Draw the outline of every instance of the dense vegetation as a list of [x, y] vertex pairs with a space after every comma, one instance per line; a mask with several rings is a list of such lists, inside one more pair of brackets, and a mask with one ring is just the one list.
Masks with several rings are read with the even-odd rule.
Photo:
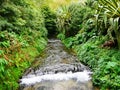
[[71, 0], [60, 1], [58, 0], [19, 0], [1, 0], [0, 3], [0, 82], [0, 90], [16, 90], [18, 87], [18, 81], [24, 70], [30, 66], [32, 61], [34, 60], [35, 56], [39, 55], [44, 49], [47, 43], [47, 36], [51, 37], [53, 35], [58, 34], [57, 37], [62, 40], [66, 47], [71, 49], [77, 54], [80, 61], [87, 65], [92, 69], [93, 73], [93, 81], [94, 85], [98, 87], [102, 90], [120, 90], [120, 57], [119, 59], [120, 51], [119, 53], [120, 45], [120, 1], [118, 0], [86, 0], [79, 3], [75, 0], [75, 2], [71, 2]]
[[[29, 0], [31, 1], [25, 0], [1, 0], [0, 3], [0, 90], [16, 90], [17, 87], [18, 89], [18, 81], [25, 69], [29, 67], [35, 56], [39, 55], [39, 54], [45, 47], [47, 43], [46, 37], [47, 35], [47, 31], [45, 27], [44, 18], [41, 12], [41, 7], [42, 0], [41, 0], [41, 4], [39, 1]], [[32, 53], [31, 51], [32, 49]]]
[[[99, 87], [102, 90], [119, 90], [120, 88], [120, 57], [119, 59], [120, 51], [119, 53], [120, 45], [120, 41], [119, 36], [120, 38], [120, 31], [119, 33], [120, 27], [120, 1], [118, 0], [87, 0], [87, 1], [84, 5], [78, 4], [73, 4], [66, 7], [67, 6], [62, 6], [61, 8], [62, 12], [60, 16], [60, 17], [57, 18], [61, 19], [57, 21], [58, 29], [60, 31], [60, 35], [59, 33], [58, 38], [60, 38], [62, 40], [66, 47], [71, 48], [73, 49], [76, 54], [77, 54], [80, 61], [87, 65], [92, 69], [93, 73], [93, 79], [92, 79], [95, 86]], [[71, 8], [72, 8], [70, 11], [68, 10]], [[59, 18], [61, 18], [62, 16], [62, 19]]]

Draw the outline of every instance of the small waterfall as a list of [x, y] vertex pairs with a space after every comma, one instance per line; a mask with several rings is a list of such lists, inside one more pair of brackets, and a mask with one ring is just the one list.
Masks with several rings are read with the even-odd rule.
[[65, 48], [62, 44], [60, 40], [52, 39], [48, 41], [48, 45], [45, 51], [45, 57], [39, 57], [35, 60], [40, 61], [42, 61], [42, 66], [41, 64], [39, 65], [35, 68], [31, 68], [25, 72], [25, 76], [24, 74], [21, 80], [20, 78], [20, 86], [19, 90], [93, 90], [93, 88], [91, 80], [91, 75], [92, 73], [89, 68], [80, 63], [75, 55], [70, 54], [69, 52], [65, 50]]

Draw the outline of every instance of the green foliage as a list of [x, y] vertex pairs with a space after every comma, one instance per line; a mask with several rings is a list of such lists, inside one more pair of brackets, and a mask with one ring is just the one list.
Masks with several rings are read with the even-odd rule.
[[[88, 0], [91, 1], [86, 3], [88, 7], [81, 7], [82, 14], [81, 14], [81, 22], [77, 22], [80, 27], [79, 32], [72, 37], [66, 37], [65, 35], [63, 39], [62, 37], [62, 40], [66, 47], [74, 49], [75, 53], [77, 54], [80, 61], [87, 65], [92, 69], [93, 73], [92, 77], [93, 83], [94, 85], [98, 87], [102, 90], [110, 89], [111, 90], [116, 90], [120, 89], [120, 68], [119, 70], [120, 64], [120, 57], [119, 59], [120, 52], [116, 48], [112, 48], [110, 47], [106, 48], [102, 47], [102, 44], [106, 41], [110, 39], [114, 40], [116, 38], [119, 43], [118, 38], [120, 38], [119, 32], [116, 31], [119, 31], [119, 16], [117, 16], [116, 12], [119, 12], [118, 7], [116, 8], [118, 5], [119, 1], [113, 2], [116, 0], [98, 0], [100, 5], [99, 4], [99, 8], [97, 10], [97, 14], [93, 18], [94, 11], [91, 13], [88, 12], [91, 11], [91, 8], [93, 9], [95, 8], [94, 7], [90, 7], [92, 1]], [[112, 11], [117, 10], [114, 12], [116, 13], [112, 14], [110, 9], [109, 11], [108, 8], [111, 9], [115, 9]], [[105, 2], [110, 2], [108, 3], [100, 4], [100, 1]], [[62, 31], [65, 27], [66, 28], [63, 23], [63, 26], [61, 25], [63, 29], [61, 29]], [[64, 34], [64, 32], [62, 36], [61, 34], [59, 35], [60, 39]], [[115, 32], [115, 37], [113, 36], [113, 32]], [[115, 7], [114, 5], [115, 3], [116, 5]], [[72, 29], [75, 30], [75, 29], [76, 28]], [[109, 4], [112, 3], [114, 4]], [[95, 5], [97, 6], [96, 3]], [[76, 16], [78, 16], [80, 17], [79, 15]], [[109, 14], [111, 13], [111, 15]]]
[[[120, 11], [120, 5], [119, 7], [120, 1], [118, 0], [98, 0], [100, 6], [101, 5], [102, 6], [104, 10], [108, 12], [107, 13], [108, 17], [119, 17]], [[109, 11], [107, 11], [107, 10], [108, 10]]]
[[9, 1], [5, 1], [1, 4], [0, 9], [1, 7], [0, 14], [0, 31], [5, 31], [14, 32], [18, 34], [20, 34], [26, 32], [26, 31], [28, 28], [32, 30], [41, 30], [41, 27], [44, 27], [44, 20], [42, 16], [40, 6], [37, 6], [36, 3], [38, 2], [30, 1], [31, 2], [24, 0], [17, 1], [15, 0], [7, 0]]
[[97, 0], [86, 0], [85, 2], [86, 6], [93, 8], [95, 8], [94, 5], [95, 4]]
[[0, 58], [0, 72], [5, 72], [5, 67], [8, 63], [4, 58]]
[[[97, 25], [96, 23], [97, 30], [102, 31], [104, 35], [106, 34], [110, 35], [109, 36], [112, 40], [116, 39], [118, 44], [118, 48], [120, 48], [120, 36], [119, 38], [120, 34], [119, 31], [120, 27], [119, 29], [120, 23], [119, 24], [120, 14], [120, 5], [119, 7], [120, 1], [118, 0], [98, 0], [98, 6], [96, 16], [96, 21]], [[116, 35], [113, 35], [113, 31], [115, 34]]]
[[67, 38], [63, 41], [64, 43], [67, 48], [71, 48], [71, 46], [72, 46], [74, 42], [74, 38], [70, 37], [68, 38]]
[[67, 6], [63, 6], [58, 9], [57, 14], [57, 26], [58, 30], [64, 34], [68, 37], [69, 36], [73, 36], [78, 33], [78, 31], [82, 29], [82, 25], [80, 24], [84, 23], [82, 22], [90, 18], [91, 17], [93, 17], [93, 15], [92, 15], [94, 11], [94, 10], [91, 9], [91, 8], [83, 6], [83, 5], [73, 3]]
[[[21, 47], [23, 48], [19, 47], [20, 48], [16, 51], [17, 48], [14, 48], [16, 49], [8, 52], [6, 50], [2, 51], [4, 50], [0, 50], [0, 81], [3, 81], [1, 82], [0, 83], [0, 88], [3, 90], [12, 90], [10, 89], [16, 90], [18, 87], [19, 86], [18, 81], [22, 74], [23, 74], [24, 70], [30, 66], [32, 61], [33, 61], [35, 57], [41, 53], [45, 47], [47, 43], [45, 39], [41, 37], [42, 38], [37, 38], [37, 36], [34, 40], [33, 38], [34, 42], [30, 42], [32, 43], [27, 46]], [[26, 45], [23, 42], [22, 40], [23, 45]], [[12, 45], [11, 47], [13, 49], [14, 49]], [[8, 47], [7, 49], [9, 49]], [[31, 51], [32, 49], [32, 53]]]
[[77, 54], [80, 61], [84, 63], [84, 64], [89, 66], [92, 69], [93, 73], [92, 79], [94, 84], [94, 85], [98, 86], [101, 90], [109, 89], [113, 90], [116, 89], [116, 90], [120, 88], [119, 77], [120, 69], [119, 70], [120, 64], [119, 51], [115, 49], [104, 49], [100, 47], [102, 43], [106, 41], [107, 37], [101, 36], [103, 37], [95, 36], [93, 37], [88, 39], [88, 40], [84, 42], [82, 39], [80, 34], [77, 34], [76, 37], [72, 37], [64, 39], [63, 41], [66, 46], [66, 47], [71, 48], [73, 48]]
[[46, 40], [43, 38], [41, 38], [37, 40], [36, 39], [35, 43], [36, 41], [35, 46], [39, 53], [43, 51], [47, 44]]
[[57, 31], [56, 25], [55, 20], [56, 22], [56, 14], [50, 9], [51, 8], [46, 5], [44, 6], [43, 4], [42, 8], [42, 12], [45, 20], [45, 26], [48, 31], [48, 37], [56, 35]]
[[[94, 85], [98, 86], [102, 90], [108, 89], [117, 90], [120, 88], [120, 60], [119, 56], [120, 54], [118, 50], [114, 49], [107, 48], [105, 49], [101, 48], [102, 44], [109, 39], [113, 39], [111, 40], [117, 39], [118, 46], [120, 49], [120, 35], [119, 31], [120, 27], [120, 0], [87, 0], [84, 5], [82, 4], [74, 3], [61, 5], [54, 13], [49, 7], [49, 5], [44, 5], [46, 0], [29, 0], [31, 1], [25, 0], [0, 0], [0, 81], [4, 81], [0, 83], [0, 89], [5, 90], [16, 90], [18, 86], [18, 80], [21, 75], [25, 69], [29, 67], [35, 56], [42, 52], [47, 44], [46, 40], [47, 32], [49, 36], [56, 34], [57, 30], [60, 32], [57, 37], [62, 40], [66, 47], [74, 49], [78, 56], [81, 62], [89, 66], [93, 71], [93, 81]], [[51, 0], [48, 0], [49, 4]], [[95, 14], [95, 9], [97, 10]], [[31, 52], [31, 48], [33, 52]]]
[[34, 60], [35, 56], [39, 55], [39, 53], [43, 51], [43, 50], [47, 44], [47, 38], [46, 40], [47, 32], [44, 22], [44, 18], [42, 14], [40, 4], [41, 6], [40, 0], [39, 1], [35, 0], [27, 1], [29, 0], [1, 0], [0, 3], [0, 82], [0, 90], [16, 90], [18, 87], [19, 86], [18, 81], [22, 74], [23, 74], [24, 70], [30, 66], [32, 61]]
[[61, 39], [59, 40], [64, 40], [65, 39], [65, 35], [63, 33], [59, 33], [57, 36], [57, 38]]
[[61, 39], [61, 38], [59, 39], [63, 40], [63, 44], [64, 43], [66, 47], [70, 48], [75, 45], [81, 44], [86, 42], [90, 39], [95, 39], [97, 36], [97, 32], [95, 28], [94, 21], [92, 18], [87, 20], [86, 20], [80, 25], [82, 25], [82, 29], [77, 33], [79, 34], [77, 34], [73, 37], [65, 38]]

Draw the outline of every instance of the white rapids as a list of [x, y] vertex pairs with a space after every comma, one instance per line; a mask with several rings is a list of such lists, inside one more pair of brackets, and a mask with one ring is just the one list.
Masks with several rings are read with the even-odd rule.
[[64, 73], [50, 74], [48, 74], [40, 76], [32, 75], [21, 79], [21, 83], [20, 84], [30, 85], [44, 81], [50, 80], [51, 81], [55, 81], [68, 80], [73, 79], [77, 81], [78, 82], [86, 82], [90, 80], [91, 79], [90, 74], [93, 73], [85, 70], [83, 72], [79, 72], [71, 73], [73, 72]]
[[80, 63], [78, 59], [74, 53], [72, 53], [71, 49], [70, 51], [66, 49], [60, 40], [54, 39], [50, 39], [49, 41], [48, 39], [48, 44], [46, 48], [44, 53], [36, 58], [34, 61], [35, 61], [32, 65], [24, 74], [20, 80], [20, 86], [18, 90], [94, 90], [93, 87], [91, 77], [92, 72], [91, 71], [88, 67]]

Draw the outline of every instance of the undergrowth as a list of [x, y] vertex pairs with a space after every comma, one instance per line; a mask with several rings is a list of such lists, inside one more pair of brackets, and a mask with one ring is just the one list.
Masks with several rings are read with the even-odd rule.
[[[119, 46], [119, 42], [118, 39], [116, 43], [116, 38], [117, 40], [116, 35], [113, 30], [110, 30], [114, 28], [110, 28], [108, 27], [112, 27], [115, 25], [110, 26], [109, 21], [106, 17], [108, 16], [104, 17], [104, 16], [102, 9], [103, 9], [105, 8], [103, 7], [99, 7], [99, 2], [93, 0], [93, 3], [92, 0], [86, 0], [89, 1], [85, 6], [81, 8], [81, 12], [83, 9], [83, 13], [77, 13], [81, 15], [78, 16], [82, 16], [86, 15], [85, 18], [81, 17], [78, 18], [81, 19], [81, 23], [74, 22], [72, 27], [77, 27], [73, 25], [79, 24], [79, 27], [80, 28], [76, 29], [80, 31], [76, 34], [72, 36], [67, 36], [64, 32], [60, 32], [58, 36], [57, 37], [62, 40], [62, 41], [67, 48], [73, 49], [76, 54], [77, 54], [80, 61], [89, 67], [90, 67], [93, 72], [92, 78], [93, 84], [93, 85], [98, 87], [101, 90], [120, 90], [120, 60], [119, 56], [120, 56]], [[118, 22], [114, 22], [111, 24], [115, 24], [116, 27], [118, 27], [120, 26]], [[113, 2], [115, 0], [105, 0], [105, 2], [110, 1], [110, 3], [109, 4]], [[93, 10], [92, 13], [89, 13], [89, 11]], [[97, 0], [102, 2], [104, 0]], [[94, 11], [95, 9], [97, 12], [96, 14]], [[72, 32], [75, 32], [73, 28]], [[104, 26], [107, 24], [108, 24], [108, 26]], [[111, 41], [111, 43], [107, 43], [110, 41]], [[120, 29], [118, 28], [115, 30]], [[119, 3], [119, 1], [116, 2]], [[85, 11], [89, 10], [88, 11], [88, 12]], [[106, 22], [104, 21], [105, 19], [106, 21]], [[93, 5], [94, 7], [91, 6]], [[66, 27], [61, 27], [64, 28]], [[101, 3], [100, 5], [102, 5]], [[96, 6], [98, 5], [98, 7]], [[102, 8], [100, 9], [98, 8]], [[101, 17], [102, 15], [102, 19]], [[97, 10], [96, 8], [97, 7]]]
[[100, 89], [101, 87], [101, 90], [109, 89], [112, 90], [116, 90], [120, 89], [120, 67], [119, 69], [120, 65], [120, 60], [119, 56], [120, 54], [119, 50], [115, 49], [104, 49], [98, 46], [97, 43], [100, 41], [98, 40], [89, 40], [89, 41], [85, 43], [80, 45], [74, 46], [75, 51], [76, 51], [79, 58], [81, 62], [85, 63], [87, 65], [92, 69], [93, 73], [93, 79], [92, 79], [94, 83], [94, 85], [99, 86]]
[[63, 44], [64, 43], [66, 47], [73, 49], [74, 51], [77, 55], [80, 61], [89, 67], [90, 67], [93, 72], [92, 79], [94, 86], [96, 86], [100, 88], [100, 90], [107, 90], [105, 89], [112, 90], [119, 90], [120, 88], [120, 59], [119, 57], [120, 53], [118, 49], [112, 48], [102, 48], [102, 43], [107, 40], [106, 39], [104, 36], [98, 37], [99, 36], [92, 38], [87, 41], [83, 43], [81, 43], [81, 39], [76, 40], [75, 41], [76, 37], [70, 37], [63, 40]]
[[17, 89], [19, 85], [19, 80], [26, 68], [30, 67], [31, 63], [37, 55], [39, 55], [44, 49], [47, 43], [47, 31], [45, 27], [44, 18], [41, 11], [41, 2], [36, 1], [32, 0], [31, 1], [25, 0], [1, 0], [0, 3], [0, 90], [17, 90]]
[[19, 46], [14, 48], [14, 46], [11, 46], [12, 50], [12, 51], [8, 48], [4, 48], [3, 50], [3, 47], [0, 51], [0, 65], [1, 63], [0, 70], [0, 81], [3, 81], [1, 82], [0, 83], [0, 90], [16, 90], [19, 86], [19, 79], [23, 73], [25, 69], [26, 69], [31, 66], [31, 64], [34, 60], [34, 58], [40, 54], [47, 44], [47, 41], [43, 38], [42, 37], [38, 39], [33, 40], [35, 41], [30, 44], [24, 45], [24, 44], [23, 42], [23, 46]]

